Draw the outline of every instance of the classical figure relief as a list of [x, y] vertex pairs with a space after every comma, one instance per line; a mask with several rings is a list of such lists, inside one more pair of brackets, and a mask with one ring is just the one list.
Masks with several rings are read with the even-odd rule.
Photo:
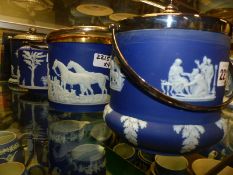
[[123, 88], [125, 79], [125, 75], [123, 74], [122, 73], [117, 63], [113, 60], [111, 60], [110, 65], [111, 65], [110, 68], [110, 88], [116, 91], [119, 91], [119, 93], [122, 89]]
[[193, 68], [191, 73], [185, 72], [182, 66], [183, 61], [179, 58], [176, 58], [169, 70], [168, 76], [168, 80], [161, 80], [161, 89], [162, 89], [164, 93], [177, 99], [183, 100], [186, 101], [208, 101], [212, 100], [216, 98], [216, 93], [215, 89], [216, 85], [216, 81], [217, 65], [213, 66], [211, 59], [204, 56], [202, 61], [200, 64], [200, 60], [195, 60], [196, 67]]

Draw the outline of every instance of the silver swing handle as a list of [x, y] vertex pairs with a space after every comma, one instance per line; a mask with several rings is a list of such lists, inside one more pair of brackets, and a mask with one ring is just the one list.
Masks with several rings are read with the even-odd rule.
[[[121, 67], [124, 73], [129, 79], [134, 84], [145, 92], [152, 97], [157, 100], [161, 102], [170, 106], [178, 108], [183, 110], [199, 112], [211, 112], [223, 109], [229, 105], [233, 99], [233, 92], [231, 95], [226, 101], [219, 105], [213, 106], [204, 106], [194, 105], [180, 101], [164, 94], [147, 82], [135, 72], [131, 66], [130, 66], [120, 50], [116, 39], [116, 35], [115, 34], [118, 27], [114, 24], [111, 24], [110, 27], [112, 34], [112, 41], [113, 49], [114, 53], [118, 59], [120, 67]], [[229, 70], [231, 74], [232, 76], [233, 74], [233, 67], [231, 63], [229, 65]]]

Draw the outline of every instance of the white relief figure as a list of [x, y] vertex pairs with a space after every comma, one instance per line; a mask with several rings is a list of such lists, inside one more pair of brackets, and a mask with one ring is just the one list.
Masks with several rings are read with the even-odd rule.
[[190, 77], [190, 82], [186, 85], [190, 87], [190, 92], [193, 96], [198, 97], [204, 96], [205, 95], [209, 93], [208, 89], [208, 85], [206, 80], [204, 76], [200, 73], [198, 69], [194, 68], [192, 72], [189, 77]]
[[42, 75], [41, 80], [43, 84], [43, 86], [47, 86], [48, 84], [47, 78], [48, 80], [47, 76], [43, 76]]
[[215, 67], [212, 63], [211, 59], [204, 56], [201, 64], [199, 60], [195, 60], [196, 68], [195, 67], [193, 68], [191, 73], [185, 72], [184, 71], [182, 65], [183, 61], [179, 58], [176, 58], [169, 70], [168, 76], [168, 80], [161, 80], [161, 88], [163, 92], [164, 93], [177, 99], [185, 101], [210, 101], [215, 99], [216, 98], [215, 91], [216, 86], [216, 82], [217, 64]]
[[211, 59], [210, 59], [205, 56], [203, 57], [203, 61], [200, 65], [200, 61], [199, 60], [195, 60], [195, 62], [200, 70], [206, 81], [207, 81], [208, 89], [209, 93], [211, 90], [211, 84], [214, 74], [214, 67], [211, 62]]
[[[79, 83], [80, 87], [81, 95], [88, 95], [88, 89], [90, 93], [93, 94], [93, 89], [89, 86], [91, 85], [85, 82], [87, 81], [83, 80], [80, 81], [80, 77], [82, 79], [83, 76], [80, 76], [79, 74], [69, 71], [67, 67], [61, 62], [57, 60], [55, 60], [53, 64], [52, 70], [53, 70], [58, 77], [59, 75], [61, 79], [60, 82], [61, 87], [65, 90], [67, 84], [72, 86], [74, 85], [78, 85]], [[57, 72], [57, 68], [58, 69], [60, 73]]]
[[111, 105], [107, 104], [104, 109], [103, 114], [103, 118], [105, 122], [105, 120], [107, 115], [111, 113], [113, 110], [110, 106]]
[[[108, 76], [101, 73], [88, 72], [77, 63], [71, 61], [68, 66], [64, 65], [61, 61], [60, 63], [56, 58], [50, 71], [54, 71], [55, 76], [49, 76], [48, 83], [49, 99], [52, 101], [64, 104], [104, 104], [109, 102], [110, 97], [107, 93], [106, 84], [107, 79], [108, 81]], [[101, 93], [95, 93], [91, 86], [96, 84], [101, 88]], [[73, 86], [78, 86], [80, 91], [78, 94], [77, 90]], [[74, 69], [78, 69], [77, 71]]]
[[138, 142], [137, 140], [138, 136], [139, 129], [143, 129], [147, 127], [147, 122], [134, 118], [127, 116], [121, 116], [121, 120], [120, 118], [121, 123], [123, 123], [124, 131], [125, 136], [128, 141], [134, 145], [137, 146]]
[[84, 69], [81, 65], [71, 60], [70, 60], [67, 66], [68, 69], [72, 69], [72, 68], [74, 69], [76, 73], [84, 73], [88, 75], [89, 75], [92, 80], [92, 84], [98, 84], [99, 88], [101, 89], [101, 93], [103, 94], [107, 94], [106, 81], [107, 80], [109, 80], [109, 77], [101, 73], [89, 72]]
[[110, 68], [110, 85], [111, 89], [115, 90], [120, 92], [122, 89], [124, 85], [125, 77], [124, 73], [123, 75], [120, 69], [118, 64], [113, 60], [111, 60], [110, 65], [111, 65]]
[[180, 58], [176, 58], [173, 64], [170, 68], [168, 75], [168, 82], [172, 84], [173, 89], [175, 92], [175, 93], [183, 96], [185, 94], [189, 93], [189, 88], [185, 85], [188, 83], [188, 79], [184, 76], [188, 76], [189, 74], [184, 72], [183, 69], [182, 65], [181, 67], [182, 61]]
[[203, 126], [199, 125], [175, 125], [174, 124], [173, 129], [177, 134], [181, 134], [182, 136], [183, 141], [182, 143], [182, 147], [180, 152], [183, 153], [189, 152], [195, 149], [199, 144], [199, 140], [201, 136], [201, 135], [205, 133], [205, 130]]
[[67, 68], [70, 69], [74, 68], [72, 69], [74, 69], [76, 73], [90, 73], [84, 69], [81, 65], [71, 60], [70, 60], [68, 64], [67, 63]]
[[35, 70], [37, 67], [38, 66], [46, 60], [44, 59], [40, 59], [45, 57], [47, 56], [42, 53], [44, 52], [32, 52], [24, 50], [22, 55], [24, 59], [23, 61], [28, 65], [28, 67], [31, 71], [31, 86], [34, 86], [34, 74]]

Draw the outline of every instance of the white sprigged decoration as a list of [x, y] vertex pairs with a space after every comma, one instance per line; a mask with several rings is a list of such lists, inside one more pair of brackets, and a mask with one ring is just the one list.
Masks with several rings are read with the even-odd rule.
[[127, 116], [122, 116], [120, 120], [121, 120], [121, 123], [123, 123], [124, 130], [124, 134], [125, 134], [127, 140], [131, 143], [135, 145], [139, 144], [138, 143], [137, 141], [138, 133], [139, 129], [143, 129], [147, 127], [147, 122], [140, 120], [138, 120], [138, 119]]
[[216, 122], [215, 123], [219, 129], [223, 130], [224, 134], [224, 137], [222, 138], [224, 138], [227, 132], [227, 120], [223, 118], [220, 119]]
[[183, 146], [181, 150], [181, 153], [189, 152], [195, 149], [199, 144], [199, 140], [201, 136], [201, 135], [205, 133], [205, 130], [203, 126], [199, 125], [174, 125], [173, 128], [176, 133], [179, 134], [181, 133], [182, 134], [182, 138], [184, 139], [182, 144]]
[[103, 118], [105, 122], [105, 120], [107, 115], [113, 111], [113, 109], [109, 106], [111, 105], [107, 104], [104, 109], [103, 114]]
[[24, 59], [23, 61], [28, 65], [28, 67], [31, 71], [31, 86], [34, 86], [34, 79], [35, 69], [45, 61], [46, 55], [43, 54], [43, 52], [34, 52], [26, 51], [27, 50], [23, 51], [23, 55], [22, 55]]

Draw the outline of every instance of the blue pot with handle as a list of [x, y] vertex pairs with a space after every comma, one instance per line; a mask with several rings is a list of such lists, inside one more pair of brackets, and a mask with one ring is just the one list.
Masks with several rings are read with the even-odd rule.
[[226, 121], [220, 117], [220, 110], [230, 103], [232, 97], [227, 101], [222, 104], [224, 93], [224, 89], [229, 63], [230, 39], [232, 26], [228, 22], [214, 17], [201, 16], [197, 14], [184, 14], [175, 12], [168, 8], [164, 13], [149, 15], [128, 19], [121, 21], [119, 26], [115, 25], [111, 26], [115, 58], [111, 62], [110, 77], [111, 99], [110, 103], [105, 107], [104, 114], [104, 118], [108, 126], [131, 144], [145, 151], [153, 153], [178, 154], [182, 154], [198, 150], [202, 148], [211, 146], [222, 139], [226, 130]]
[[109, 69], [112, 50], [111, 43], [111, 36], [106, 27], [94, 26], [77, 26], [77, 27], [62, 29], [52, 32], [47, 36], [47, 40], [49, 47], [49, 66], [48, 93], [50, 106], [56, 110], [61, 111], [90, 112], [103, 111], [105, 104], [109, 102]]

